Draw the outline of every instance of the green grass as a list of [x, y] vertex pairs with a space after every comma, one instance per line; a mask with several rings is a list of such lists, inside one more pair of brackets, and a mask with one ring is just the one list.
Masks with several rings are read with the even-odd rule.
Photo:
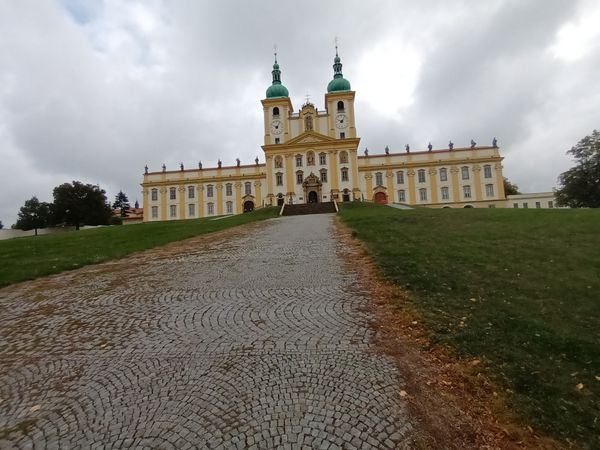
[[87, 265], [122, 257], [135, 252], [200, 235], [217, 231], [251, 222], [276, 217], [280, 208], [266, 208], [249, 213], [232, 216], [216, 220], [206, 219], [185, 220], [118, 226], [20, 238], [0, 241], [0, 286], [53, 274]]
[[431, 333], [434, 345], [449, 346], [461, 357], [482, 359], [491, 378], [506, 391], [508, 405], [525, 423], [558, 439], [575, 441], [588, 448], [600, 448], [600, 210], [420, 209], [406, 211], [370, 204], [359, 203], [342, 205], [341, 218], [365, 244], [386, 277], [409, 292], [411, 305], [423, 319]]

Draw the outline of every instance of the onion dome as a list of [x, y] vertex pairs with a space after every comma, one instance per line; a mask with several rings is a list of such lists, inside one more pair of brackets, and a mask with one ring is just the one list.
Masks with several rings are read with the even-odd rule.
[[333, 67], [334, 71], [334, 78], [329, 83], [327, 87], [328, 93], [335, 92], [351, 91], [351, 86], [349, 81], [343, 77], [342, 70], [342, 66], [341, 59], [338, 54], [337, 47], [336, 45], [336, 55], [334, 59], [334, 63]]
[[266, 98], [276, 98], [289, 97], [289, 93], [287, 88], [281, 84], [281, 72], [279, 68], [279, 64], [277, 63], [276, 54], [275, 55], [275, 60], [273, 66], [272, 74], [273, 78], [272, 85], [267, 89], [266, 94]]

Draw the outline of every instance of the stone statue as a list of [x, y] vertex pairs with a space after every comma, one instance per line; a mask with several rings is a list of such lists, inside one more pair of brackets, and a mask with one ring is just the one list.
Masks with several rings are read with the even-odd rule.
[[492, 142], [492, 146], [495, 148], [496, 148], [498, 147], [497, 142], [497, 141], [496, 137], [494, 137]]
[[406, 144], [405, 147], [406, 152], [409, 153], [410, 153], [410, 148], [409, 144]]
[[201, 171], [202, 169], [202, 163], [200, 160], [198, 163], [198, 167]]
[[145, 165], [145, 174], [148, 174], [148, 167], [149, 166]]
[[368, 148], [365, 148], [364, 153], [365, 156], [368, 156], [369, 152]]
[[428, 151], [431, 152], [433, 147], [431, 143], [432, 142], [429, 142], [427, 148], [428, 146]]
[[240, 167], [241, 162], [239, 158], [236, 158], [236, 163], [237, 167]]
[[222, 163], [220, 159], [218, 161], [218, 168], [221, 168], [222, 167]]
[[163, 170], [161, 171], [166, 172], [166, 166], [163, 162], [162, 169]]
[[386, 146], [385, 149], [385, 154], [388, 155], [389, 155], [390, 151], [388, 146]]
[[183, 171], [184, 169], [184, 165], [181, 161], [180, 166], [180, 170]]
[[476, 144], [476, 143], [472, 138], [471, 140], [471, 149], [475, 148]]
[[448, 146], [449, 150], [453, 150], [454, 146], [454, 144], [450, 139]]
[[259, 165], [259, 160], [258, 155], [255, 159], [256, 166], [257, 165]]

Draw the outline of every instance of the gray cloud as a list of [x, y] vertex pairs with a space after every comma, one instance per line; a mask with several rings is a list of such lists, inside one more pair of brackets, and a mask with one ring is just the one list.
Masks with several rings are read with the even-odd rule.
[[[357, 92], [357, 124], [362, 146], [380, 152], [386, 144], [398, 150], [408, 142], [415, 148], [424, 147], [429, 139], [437, 146], [445, 146], [449, 138], [464, 146], [472, 138], [486, 144], [497, 134], [504, 149], [506, 175], [525, 189], [544, 190], [552, 188], [557, 175], [571, 165], [564, 152], [597, 125], [600, 90], [595, 75], [600, 58], [597, 34], [584, 57], [568, 61], [556, 57], [551, 50], [563, 25], [579, 20], [595, 8], [593, 1], [492, 1], [480, 2], [428, 0], [415, 5], [411, 2], [308, 1], [292, 3], [223, 1], [217, 2], [75, 1], [42, 2], [27, 0], [0, 4], [0, 171], [4, 189], [0, 190], [0, 218], [6, 226], [14, 222], [18, 207], [33, 194], [49, 201], [54, 185], [75, 179], [102, 185], [112, 198], [122, 188], [133, 202], [139, 195], [143, 164], [157, 170], [164, 161], [171, 168], [183, 161], [186, 166], [215, 163], [218, 158], [231, 163], [238, 156], [245, 162], [262, 155], [262, 110], [260, 102], [270, 82], [273, 44], [278, 43], [283, 80], [297, 109], [308, 93], [319, 108], [332, 73], [333, 37], [339, 35], [344, 72]], [[367, 92], [379, 92], [380, 97], [368, 98]], [[413, 74], [414, 90], [407, 84]]]

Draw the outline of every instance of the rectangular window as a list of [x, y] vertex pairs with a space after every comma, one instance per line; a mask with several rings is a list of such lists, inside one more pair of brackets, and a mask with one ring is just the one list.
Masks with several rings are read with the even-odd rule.
[[208, 215], [214, 215], [214, 204], [212, 203], [208, 203], [207, 206]]
[[176, 188], [172, 187], [169, 191], [170, 195], [170, 200], [175, 200], [176, 198]]
[[322, 183], [326, 183], [327, 181], [327, 171], [324, 170], [320, 172], [321, 180]]
[[444, 182], [447, 181], [447, 169], [443, 168], [439, 171], [440, 181]]
[[278, 186], [282, 186], [283, 184], [283, 174], [279, 173], [277, 173], [276, 176], [276, 185]]
[[519, 207], [518, 203], [513, 203], [513, 208], [518, 209], [516, 208], [520, 208]]
[[195, 191], [194, 186], [188, 186], [188, 198], [190, 199], [194, 199], [195, 197]]
[[463, 166], [461, 169], [461, 173], [463, 181], [464, 180], [468, 180], [469, 178], [469, 169], [467, 166]]
[[376, 175], [376, 185], [379, 186], [383, 186], [383, 174], [381, 172], [377, 172]]
[[539, 202], [535, 202], [535, 207], [539, 209], [540, 207], [541, 209], [541, 202], [537, 201]]
[[226, 210], [228, 214], [232, 214], [233, 212], [233, 202], [227, 202], [226, 205]]
[[303, 180], [303, 175], [304, 174], [300, 173], [295, 174], [297, 175], [297, 184], [302, 184]]
[[195, 215], [195, 204], [188, 204], [188, 214], [190, 217], [194, 217]]
[[494, 204], [490, 204], [489, 203], [488, 208], [496, 208], [496, 205]]
[[486, 184], [486, 196], [489, 197], [493, 197], [494, 195], [494, 185], [492, 184]]
[[345, 139], [345, 132], [340, 132], [340, 139]]
[[296, 165], [297, 167], [301, 167], [302, 165], [302, 156], [296, 156]]
[[406, 201], [405, 190], [399, 190], [398, 193], [398, 201], [400, 202], [404, 202]]
[[554, 206], [553, 201], [548, 201], [548, 208], [554, 208]]
[[226, 184], [226, 196], [232, 196], [232, 185], [233, 184], [230, 183]]
[[280, 139], [281, 138], [277, 137], [275, 139], [275, 144], [280, 144]]
[[157, 201], [158, 199], [158, 193], [157, 189], [152, 189], [151, 194], [151, 200], [153, 201]]
[[348, 170], [344, 168], [344, 169], [341, 170], [341, 181], [349, 181], [348, 172]]
[[171, 218], [175, 218], [177, 216], [176, 205], [170, 205], [170, 216]]
[[207, 188], [207, 197], [213, 197], [213, 185], [208, 185]]
[[152, 218], [158, 218], [158, 207], [156, 206], [152, 206]]
[[398, 171], [396, 175], [397, 177], [397, 184], [404, 184], [404, 172], [402, 171]]
[[423, 183], [426, 181], [425, 174], [425, 170], [421, 169], [418, 172], [418, 181], [419, 183]]
[[326, 154], [320, 154], [319, 157], [319, 164], [322, 165], [326, 165]]
[[251, 184], [250, 182], [246, 182], [245, 185], [245, 195], [251, 195]]
[[528, 203], [526, 202], [523, 203], [523, 208], [528, 208]]
[[427, 190], [425, 189], [419, 189], [419, 197], [421, 201], [427, 201]]
[[489, 165], [485, 165], [484, 168], [484, 178], [492, 178], [492, 173], [491, 166]]
[[441, 194], [442, 200], [449, 200], [449, 188], [447, 187], [442, 187], [441, 190]]
[[471, 190], [470, 186], [463, 186], [463, 195], [465, 199], [470, 198], [471, 198]]

